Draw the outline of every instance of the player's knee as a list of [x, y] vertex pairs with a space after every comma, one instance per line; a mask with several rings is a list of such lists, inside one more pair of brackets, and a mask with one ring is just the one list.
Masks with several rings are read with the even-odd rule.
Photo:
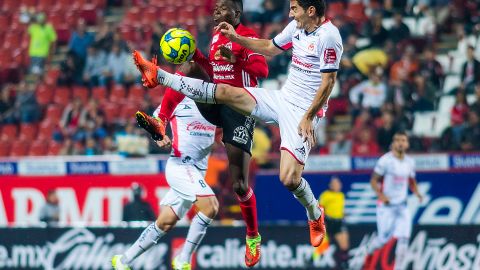
[[249, 188], [247, 183], [244, 182], [246, 181], [238, 181], [239, 178], [233, 178], [238, 180], [233, 183], [233, 189], [235, 193], [239, 196], [243, 196], [247, 194]]
[[295, 171], [294, 169], [286, 169], [280, 171], [280, 180], [285, 187], [290, 190], [294, 190], [298, 185], [300, 177]]
[[218, 84], [216, 90], [215, 94], [215, 98], [217, 102], [222, 103], [228, 102], [233, 99], [233, 97], [231, 89], [232, 87], [228, 85], [224, 84]]
[[167, 220], [158, 220], [157, 219], [156, 224], [162, 231], [167, 232], [170, 230], [175, 227], [177, 220], [169, 219]]
[[219, 204], [218, 200], [214, 197], [210, 200], [208, 207], [202, 210], [202, 213], [208, 217], [212, 219], [218, 214], [219, 208]]

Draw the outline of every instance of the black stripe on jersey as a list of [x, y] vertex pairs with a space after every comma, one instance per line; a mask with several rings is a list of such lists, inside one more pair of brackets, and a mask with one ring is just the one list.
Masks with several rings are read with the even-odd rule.
[[284, 49], [276, 43], [274, 39], [272, 39], [272, 41], [275, 46], [283, 51], [287, 51]]
[[322, 73], [329, 73], [336, 72], [339, 70], [337, 69], [323, 69], [319, 71]]

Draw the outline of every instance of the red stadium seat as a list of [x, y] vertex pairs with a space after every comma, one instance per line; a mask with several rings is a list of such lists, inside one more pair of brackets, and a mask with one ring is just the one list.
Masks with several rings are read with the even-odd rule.
[[64, 106], [65, 106], [70, 103], [71, 97], [71, 90], [67, 87], [59, 87], [55, 89], [54, 101], [56, 104], [60, 104]]
[[126, 90], [124, 86], [115, 84], [117, 85], [112, 86], [111, 92], [109, 98], [110, 101], [114, 103], [121, 103], [125, 102], [126, 94]]
[[71, 35], [71, 30], [69, 25], [65, 23], [63, 23], [56, 28], [57, 36], [57, 43], [61, 45], [67, 45], [70, 39]]
[[136, 103], [140, 103], [144, 100], [145, 96], [145, 92], [146, 92], [144, 87], [140, 85], [136, 84], [135, 84], [130, 87], [128, 95], [128, 101], [131, 102]]
[[[135, 118], [135, 114], [139, 109], [138, 105], [133, 103], [126, 103], [122, 108], [120, 112], [120, 115], [119, 120], [123, 122], [123, 121], [128, 122], [131, 120], [133, 121]], [[151, 112], [146, 112], [149, 113]]]
[[10, 156], [15, 157], [26, 156], [28, 153], [28, 145], [31, 143], [26, 141], [21, 140], [17, 140], [12, 143], [12, 144], [10, 152]]
[[0, 141], [0, 157], [2, 157], [9, 156], [11, 147], [11, 143], [6, 141]]
[[368, 20], [367, 16], [365, 14], [365, 8], [363, 4], [364, 3], [358, 2], [360, 3], [349, 3], [347, 8], [346, 11], [346, 17], [348, 17], [350, 21], [357, 23], [362, 23]]
[[17, 138], [17, 136], [18, 126], [14, 124], [8, 124], [3, 126], [1, 130], [1, 136], [0, 140], [5, 141], [11, 141]]
[[0, 30], [1, 28], [3, 32], [4, 29], [8, 29], [8, 28], [10, 24], [11, 16], [9, 14], [3, 13], [4, 14], [0, 14]]
[[125, 19], [128, 23], [133, 23], [140, 22], [142, 19], [143, 13], [139, 7], [132, 7], [126, 12]]
[[85, 4], [81, 9], [81, 15], [80, 15], [85, 21], [88, 25], [95, 25], [97, 20], [97, 11], [95, 5], [91, 4]]
[[345, 12], [345, 7], [343, 3], [341, 2], [334, 2], [327, 5], [327, 17], [330, 18], [334, 18], [334, 17], [343, 15]]
[[99, 101], [103, 101], [107, 99], [108, 90], [104, 87], [101, 86], [97, 87], [92, 88], [92, 98], [95, 99]]
[[38, 138], [39, 140], [43, 140], [48, 141], [52, 139], [53, 132], [58, 122], [54, 121], [50, 119], [45, 119], [45, 120], [41, 122], [39, 129]]
[[89, 91], [86, 87], [78, 86], [74, 86], [73, 89], [73, 97], [75, 98], [79, 98], [81, 99], [83, 104], [87, 104], [87, 103], [89, 99]]
[[55, 0], [38, 0], [37, 9], [37, 10], [42, 11], [47, 11], [51, 10], [52, 6], [54, 6]]
[[50, 156], [55, 155], [59, 155], [60, 152], [63, 146], [62, 144], [54, 141], [51, 141], [48, 146], [47, 156], [48, 155]]
[[162, 100], [165, 93], [165, 87], [161, 86], [157, 86], [156, 88], [148, 90], [147, 93], [148, 98], [155, 104], [160, 104]]
[[44, 84], [41, 84], [37, 86], [36, 93], [36, 98], [37, 102], [41, 105], [47, 105], [51, 103], [53, 99], [53, 95], [54, 93], [53, 88]]
[[18, 0], [3, 0], [3, 1], [2, 5], [1, 10], [8, 13], [15, 13], [18, 9], [20, 6], [18, 2]]
[[37, 136], [38, 128], [37, 124], [29, 123], [23, 123], [21, 124], [20, 125], [20, 130], [19, 139], [21, 140], [30, 141], [34, 140]]
[[118, 119], [120, 110], [121, 107], [117, 104], [108, 103], [108, 102], [102, 106], [102, 110], [103, 109], [105, 114], [105, 118], [106, 122], [110, 124], [115, 122]]
[[46, 156], [48, 151], [48, 145], [46, 141], [42, 140], [35, 140], [30, 146], [28, 153], [29, 156]]
[[60, 120], [62, 116], [64, 108], [63, 107], [63, 106], [56, 104], [49, 104], [46, 111], [45, 120], [47, 120], [52, 121], [58, 123]]

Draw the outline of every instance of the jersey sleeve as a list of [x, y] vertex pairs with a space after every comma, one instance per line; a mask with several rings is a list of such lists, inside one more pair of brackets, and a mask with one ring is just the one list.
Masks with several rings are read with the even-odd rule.
[[377, 162], [374, 168], [374, 173], [379, 174], [377, 175], [383, 176], [385, 175], [386, 167], [386, 159], [382, 157]]
[[292, 48], [292, 41], [294, 33], [296, 29], [296, 21], [292, 20], [281, 33], [276, 36], [272, 41], [275, 46], [282, 50], [287, 50], [291, 48]]
[[341, 40], [339, 36], [333, 34], [329, 34], [319, 38], [318, 53], [320, 60], [320, 72], [334, 72], [339, 69], [340, 61], [343, 52], [343, 48]]

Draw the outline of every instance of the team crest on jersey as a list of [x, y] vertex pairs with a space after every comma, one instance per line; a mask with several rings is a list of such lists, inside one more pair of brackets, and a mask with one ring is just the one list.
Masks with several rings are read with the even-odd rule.
[[231, 50], [232, 50], [232, 42], [228, 42], [228, 43], [223, 46], [227, 48]]
[[248, 132], [246, 128], [242, 126], [238, 126], [234, 131], [233, 141], [243, 144], [247, 144], [248, 140]]
[[219, 34], [215, 34], [217, 35], [213, 36], [212, 40], [212, 44], [216, 43], [219, 39]]
[[315, 48], [315, 44], [313, 43], [312, 43], [308, 46], [308, 50], [312, 52], [313, 52]]

